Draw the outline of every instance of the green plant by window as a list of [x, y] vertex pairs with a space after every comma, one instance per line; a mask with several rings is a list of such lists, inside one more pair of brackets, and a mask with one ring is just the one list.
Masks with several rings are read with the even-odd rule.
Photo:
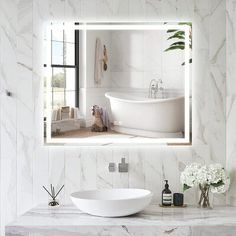
[[[166, 31], [168, 32], [166, 33], [171, 34], [167, 39], [168, 40], [176, 40], [175, 42], [171, 43], [171, 44], [168, 48], [164, 50], [166, 52], [176, 50], [184, 50], [185, 48], [185, 32], [183, 30], [171, 29]], [[186, 25], [190, 26], [189, 39], [189, 46], [191, 50], [192, 48], [192, 23], [190, 22], [182, 22], [177, 24], [182, 25]], [[190, 58], [189, 61], [189, 63], [192, 63], [192, 58]], [[185, 65], [185, 62], [184, 62], [180, 65]]]

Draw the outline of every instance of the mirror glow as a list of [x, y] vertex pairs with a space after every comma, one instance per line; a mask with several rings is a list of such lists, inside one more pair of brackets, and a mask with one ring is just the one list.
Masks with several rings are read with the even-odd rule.
[[45, 44], [47, 49], [47, 59], [45, 71], [46, 84], [45, 82], [45, 135], [47, 144], [59, 143], [63, 144], [94, 145], [127, 144], [149, 144], [190, 143], [190, 99], [191, 95], [190, 84], [190, 71], [191, 31], [189, 24], [180, 23], [132, 22], [127, 23], [123, 22], [81, 22], [77, 24], [68, 23], [60, 24], [51, 24], [47, 29]]

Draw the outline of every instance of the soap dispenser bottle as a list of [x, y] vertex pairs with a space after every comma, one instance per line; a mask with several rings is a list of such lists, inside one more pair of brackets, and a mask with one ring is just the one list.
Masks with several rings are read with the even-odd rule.
[[168, 181], [169, 180], [165, 180], [166, 184], [165, 182], [165, 188], [162, 192], [162, 206], [171, 206], [172, 202], [172, 194], [169, 188]]

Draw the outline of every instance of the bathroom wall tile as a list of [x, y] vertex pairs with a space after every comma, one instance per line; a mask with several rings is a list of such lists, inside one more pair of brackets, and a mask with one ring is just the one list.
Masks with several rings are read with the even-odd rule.
[[163, 184], [163, 180], [162, 167], [161, 165], [163, 157], [162, 148], [145, 148], [141, 150], [140, 151], [140, 155], [142, 156], [143, 160], [143, 170], [145, 182], [145, 189], [149, 189], [154, 195], [152, 201], [155, 205], [156, 204], [161, 202], [161, 193]]
[[45, 22], [48, 21], [53, 20], [53, 16], [50, 11], [50, 1], [48, 0], [34, 0], [33, 3], [33, 8], [34, 6], [33, 13], [33, 18], [34, 16], [33, 25], [38, 15], [41, 20], [42, 20], [41, 25], [43, 25], [43, 19]]
[[1, 13], [2, 13], [0, 18], [1, 22], [0, 24], [3, 26], [4, 33], [8, 35], [9, 36], [8, 38], [10, 43], [16, 42], [14, 37], [16, 32], [17, 26], [17, 4], [18, 0], [6, 1], [8, 0], [2, 0], [0, 4], [1, 8]]
[[70, 196], [70, 194], [81, 189], [81, 153], [79, 148], [75, 147], [65, 147], [65, 202], [67, 203], [71, 203]]
[[117, 20], [126, 21], [129, 19], [130, 12], [130, 8], [129, 3], [130, 0], [123, 1], [117, 0], [113, 0], [113, 11], [112, 20], [117, 21]]
[[16, 102], [15, 95], [14, 93], [14, 97], [8, 97], [4, 94], [6, 93], [1, 93], [1, 155], [6, 157], [9, 156], [13, 158], [16, 154], [16, 129], [17, 125], [16, 120]]
[[43, 83], [43, 66], [42, 68], [44, 55], [42, 52], [43, 38], [43, 29], [44, 25], [43, 22], [48, 19], [49, 19], [48, 8], [49, 7], [48, 2], [35, 0], [33, 3], [33, 42], [32, 63], [33, 67], [32, 76], [32, 88], [34, 108], [34, 131], [35, 141], [34, 150], [35, 154], [33, 164], [33, 203], [37, 203], [48, 202], [49, 196], [44, 190], [42, 186], [48, 186], [49, 182], [49, 148], [44, 146], [43, 129], [43, 98], [44, 94], [42, 93]]
[[49, 12], [50, 20], [54, 21], [55, 22], [61, 22], [65, 20], [65, 4], [66, 0], [48, 0], [49, 8]]
[[[16, 84], [17, 78], [16, 41], [16, 14], [17, 10], [15, 1], [8, 1], [4, 0], [0, 2], [0, 76], [0, 151], [0, 235], [4, 235], [4, 226], [15, 218], [17, 214], [17, 201], [16, 197], [17, 193], [17, 173], [16, 156], [17, 152], [16, 147], [16, 129], [17, 125], [16, 116]], [[5, 90], [12, 91], [12, 97], [6, 96]]]
[[[32, 56], [33, 74], [34, 72], [36, 76], [39, 76], [32, 80], [41, 80], [41, 78], [43, 71], [43, 63], [44, 65], [46, 59], [45, 56], [45, 51], [43, 50], [44, 42], [44, 37], [45, 23], [46, 19], [44, 15], [43, 16], [40, 7], [40, 2], [41, 1], [37, 0], [33, 3], [33, 52], [32, 50], [33, 58]], [[45, 8], [44, 10], [44, 14], [46, 14], [47, 10]]]
[[112, 18], [113, 10], [113, 1], [99, 0], [97, 0], [96, 3], [96, 18], [100, 20], [108, 20]]
[[[169, 47], [170, 43], [169, 41], [165, 42], [164, 37], [168, 37], [161, 31], [152, 31], [124, 32], [116, 31], [112, 33], [112, 54], [111, 58], [112, 63], [111, 68], [112, 73], [114, 72], [131, 72], [130, 74], [126, 73], [126, 78], [124, 79], [116, 75], [112, 74], [112, 80], [114, 84], [113, 87], [117, 86], [130, 87], [130, 86], [142, 88], [143, 87], [148, 88], [151, 79], [162, 78], [165, 88], [178, 89], [184, 89], [184, 67], [181, 65], [184, 60], [184, 55], [183, 51], [177, 51], [173, 53], [172, 51], [163, 53], [165, 49]], [[131, 81], [133, 79], [130, 75], [139, 72], [143, 72], [143, 84], [137, 84], [140, 82], [137, 78]], [[141, 78], [141, 73], [139, 73], [139, 78]]]
[[205, 103], [206, 107], [210, 106], [209, 107], [206, 119], [210, 122], [206, 130], [206, 136], [208, 136], [209, 144], [212, 148], [212, 156], [215, 161], [223, 163], [225, 162], [225, 79], [225, 75], [226, 71], [225, 66], [225, 27], [224, 29], [225, 21], [225, 2], [219, 1], [219, 5], [212, 5], [211, 9], [210, 25], [216, 24], [220, 27], [209, 27], [209, 61], [210, 65], [209, 70], [210, 71], [209, 78], [205, 85], [208, 89], [208, 99]]
[[108, 171], [108, 169], [109, 163], [113, 161], [112, 150], [111, 148], [103, 148], [99, 150], [97, 150], [96, 154], [97, 172], [97, 181], [96, 179], [97, 187], [98, 189], [107, 188], [112, 188], [113, 186], [113, 173]]
[[129, 156], [129, 187], [134, 188], [144, 188], [145, 184], [145, 177], [143, 165], [144, 165], [144, 161], [141, 154], [139, 149], [137, 148], [130, 148], [128, 152]]
[[[183, 0], [179, 0], [181, 1], [178, 1], [176, 6], [177, 10], [177, 15], [178, 20], [183, 21], [192, 21], [193, 17], [192, 13], [194, 10], [194, 1]], [[207, 2], [206, 0], [205, 2]]]
[[135, 20], [140, 21], [145, 19], [145, 0], [129, 0], [129, 17], [131, 20]]
[[161, 78], [163, 82], [163, 87], [166, 89], [177, 89], [182, 90], [183, 93], [184, 91], [185, 84], [184, 79], [185, 78], [184, 71], [185, 73], [184, 68], [185, 67], [179, 66], [179, 68], [171, 68], [163, 70], [162, 75], [162, 76], [158, 78]]
[[95, 148], [84, 147], [82, 148], [81, 149], [81, 171], [80, 169], [81, 175], [81, 190], [83, 190], [96, 189], [97, 185], [97, 167], [96, 169], [97, 162]]
[[[17, 90], [17, 94], [18, 98], [27, 108], [33, 112], [34, 102], [33, 97], [33, 89], [32, 72], [32, 68], [27, 68], [23, 65], [22, 65], [21, 61], [18, 61], [18, 73], [19, 71], [18, 80], [22, 82], [18, 84]], [[27, 91], [27, 93], [24, 92]], [[32, 58], [32, 55], [31, 56]]]
[[143, 45], [144, 43], [143, 57], [143, 61], [144, 65], [143, 67], [144, 71], [157, 71], [160, 76], [161, 74], [162, 67], [165, 67], [162, 64], [163, 42], [163, 32], [165, 31], [161, 31], [155, 30], [157, 31], [143, 31], [144, 34], [143, 38], [144, 36]]
[[164, 1], [150, 0], [146, 0], [146, 17], [147, 19], [164, 21], [188, 21], [192, 19], [193, 14], [193, 1], [182, 0], [178, 1]]
[[[206, 83], [209, 81], [208, 60], [209, 28], [209, 11], [201, 8], [196, 0], [194, 8], [194, 15], [193, 38], [193, 42], [195, 42], [192, 46], [196, 49], [193, 52], [193, 58], [195, 58], [194, 66], [192, 66], [193, 72], [193, 84], [192, 82], [193, 90], [193, 97], [195, 97], [193, 104], [193, 133], [195, 133], [193, 140], [196, 144], [207, 144], [208, 142], [205, 136], [206, 124], [207, 124], [203, 117], [200, 117], [208, 114], [208, 108], [205, 108], [205, 102], [207, 101], [206, 96], [209, 97], [208, 95]], [[203, 113], [198, 111], [202, 111], [206, 111]]]
[[32, 72], [32, 39], [33, 27], [32, 23], [33, 15], [33, 4], [31, 0], [27, 0], [27, 1], [20, 0], [17, 5], [18, 9], [18, 14], [17, 21], [18, 19], [17, 38], [17, 55], [18, 63], [26, 68], [31, 70]]
[[[3, 91], [7, 90], [12, 92], [12, 96], [13, 94], [15, 99], [16, 97], [17, 83], [17, 68], [16, 47], [16, 34], [14, 34], [14, 32], [9, 33], [10, 29], [4, 27], [1, 31], [2, 35], [1, 42], [1, 54], [5, 56], [3, 57], [2, 55], [1, 64], [1, 74], [2, 78], [0, 82], [1, 82], [1, 86], [2, 90]], [[12, 114], [13, 120], [15, 121], [14, 115], [15, 115], [14, 109], [10, 110], [7, 111], [11, 116], [11, 112]], [[11, 102], [15, 102], [16, 100], [9, 99], [8, 101]], [[8, 63], [11, 62], [13, 63]]]
[[4, 226], [15, 219], [17, 215], [17, 198], [16, 200], [17, 192], [17, 182], [16, 184], [17, 177], [16, 172], [17, 174], [17, 169], [15, 157], [16, 157], [16, 152], [14, 156], [1, 156], [1, 170], [0, 174], [1, 182], [1, 190], [0, 194], [1, 204], [1, 222], [0, 220], [1, 228], [0, 226], [1, 232], [0, 230], [1, 235], [4, 235]]
[[49, 151], [48, 147], [44, 147], [41, 143], [37, 142], [36, 141], [35, 149], [35, 153], [33, 165], [33, 203], [44, 203], [48, 202], [49, 197], [48, 195], [43, 188], [43, 186], [44, 186], [48, 187], [49, 181]]
[[[178, 161], [175, 153], [172, 148], [165, 149], [163, 149], [162, 152], [164, 154], [165, 158], [163, 158], [162, 163], [162, 176], [163, 180], [168, 180], [173, 192], [178, 192], [180, 191], [179, 186], [179, 178], [177, 178], [178, 174]], [[164, 181], [162, 181], [162, 189], [164, 189]], [[169, 164], [171, 161], [171, 165]]]
[[[33, 15], [33, 4], [31, 0], [24, 1], [19, 0], [17, 6], [18, 11], [17, 18], [18, 22], [17, 35], [17, 49], [18, 79], [20, 82], [17, 87], [17, 161], [17, 184], [18, 188], [17, 203], [17, 213], [21, 214], [28, 210], [33, 202], [33, 171], [34, 149], [34, 101], [32, 81], [32, 39], [33, 27], [32, 23]], [[29, 91], [26, 94], [25, 91]]]
[[96, 5], [97, 1], [95, 0], [82, 0], [81, 6], [82, 8], [82, 20], [87, 20], [92, 21], [96, 20], [96, 15], [97, 3]]
[[17, 196], [18, 206], [18, 214], [21, 214], [28, 210], [33, 202], [33, 172], [34, 150], [34, 117], [32, 111], [27, 108], [22, 102], [18, 101], [17, 104], [17, 128], [18, 126], [17, 135], [17, 180], [18, 192]]
[[[64, 147], [49, 147], [49, 176], [48, 187], [50, 187], [50, 184], [53, 184], [57, 190], [58, 189], [64, 184], [65, 184], [65, 152]], [[60, 194], [60, 202], [61, 204], [65, 203], [65, 189], [63, 189]]]
[[144, 73], [142, 72], [113, 72], [111, 73], [112, 77], [112, 87], [115, 88], [131, 88], [129, 87], [138, 88], [143, 88], [143, 79]]
[[82, 0], [65, 0], [65, 20], [68, 21], [79, 21], [82, 15]]
[[[0, 234], [4, 236], [4, 225], [12, 220], [16, 217], [17, 213], [17, 201], [16, 197], [17, 193], [17, 173], [16, 156], [17, 152], [16, 147], [16, 102], [14, 98], [7, 97], [2, 91], [0, 94], [1, 106], [0, 115], [1, 113], [0, 136], [1, 143], [0, 166], [0, 193], [1, 217], [0, 221], [1, 229]], [[2, 79], [0, 75], [1, 81]]]
[[178, 5], [179, 3], [174, 0], [169, 0], [171, 1], [162, 1], [162, 4], [161, 9], [162, 9], [161, 13], [162, 17], [164, 17], [169, 20], [172, 21], [176, 20]]
[[209, 10], [210, 5], [212, 1], [206, 0], [208, 1], [204, 0], [195, 0], [194, 3], [195, 9], [208, 10]]
[[159, 21], [160, 20], [165, 20], [163, 19], [162, 18], [162, 13], [163, 1], [155, 0], [145, 0], [145, 11], [146, 19], [151, 20], [155, 20]]
[[236, 33], [236, 26], [235, 22], [236, 16], [236, 2], [233, 0], [227, 0], [226, 3], [227, 14], [226, 15], [226, 43], [227, 47], [226, 52], [227, 52], [226, 56], [227, 64], [227, 79], [226, 112], [227, 116], [226, 129], [226, 141], [227, 139], [226, 146], [226, 168], [230, 171], [231, 183], [231, 187], [227, 195], [227, 203], [230, 204], [236, 205], [236, 190], [235, 186], [236, 180], [236, 166], [235, 162], [236, 142], [236, 138], [235, 134], [236, 130], [235, 120], [236, 116], [236, 83], [235, 81], [236, 69], [235, 65], [236, 61], [236, 39], [235, 41]]
[[132, 72], [143, 71], [143, 66], [144, 44], [144, 40], [143, 31], [114, 31], [116, 32], [112, 32], [112, 46], [111, 44], [112, 57], [111, 62], [112, 60], [112, 71], [116, 71], [114, 72], [121, 71], [128, 71]]

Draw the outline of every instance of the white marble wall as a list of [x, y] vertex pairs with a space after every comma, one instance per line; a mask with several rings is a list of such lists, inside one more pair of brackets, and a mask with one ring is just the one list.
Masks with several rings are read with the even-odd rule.
[[227, 14], [226, 12], [227, 20], [226, 34], [227, 38], [227, 50], [226, 48], [227, 56], [227, 95], [226, 99], [227, 103], [226, 112], [227, 123], [226, 127], [227, 151], [227, 156], [226, 167], [230, 170], [231, 174], [231, 182], [232, 180], [231, 188], [227, 196], [227, 203], [236, 205], [236, 189], [235, 185], [236, 181], [236, 163], [235, 159], [236, 149], [236, 134], [235, 136], [236, 128], [236, 96], [236, 82], [235, 78], [236, 74], [236, 66], [235, 68], [236, 60], [236, 4], [236, 0], [227, 0]]
[[111, 52], [112, 56], [111, 63], [111, 72], [112, 86], [115, 88], [144, 88], [148, 90], [150, 81], [153, 79], [163, 79], [163, 86], [167, 89], [173, 89], [184, 90], [184, 66], [180, 65], [184, 62], [184, 51], [179, 50], [164, 52], [175, 40], [166, 40], [172, 34], [167, 34], [166, 31], [158, 30], [154, 31], [112, 31], [112, 43]]
[[[159, 202], [164, 178], [169, 179], [172, 191], [180, 191], [179, 176], [185, 165], [194, 161], [208, 162], [215, 161], [225, 164], [225, 128], [225, 76], [226, 72], [225, 59], [226, 48], [225, 43], [226, 32], [225, 27], [225, 1], [219, 0], [177, 0], [129, 0], [125, 1], [119, 0], [26, 0], [12, 1], [2, 0], [1, 4], [0, 25], [0, 66], [1, 90], [7, 88], [13, 92], [13, 98], [7, 97], [1, 92], [1, 156], [1, 227], [16, 216], [39, 202], [47, 201], [47, 194], [42, 190], [42, 186], [51, 183], [58, 185], [65, 184], [65, 188], [61, 194], [61, 202], [69, 202], [69, 194], [73, 191], [80, 189], [111, 187], [144, 187], [150, 189], [155, 193], [154, 202]], [[53, 147], [43, 146], [42, 111], [42, 87], [41, 72], [43, 61], [43, 56], [41, 48], [43, 22], [49, 20], [76, 20], [74, 19], [137, 20], [188, 20], [193, 21], [194, 62], [193, 73], [193, 145], [180, 147], [109, 147], [96, 148], [88, 147]], [[118, 163], [124, 155], [130, 163], [130, 172], [124, 174], [108, 172], [107, 166], [110, 161], [114, 161]], [[186, 202], [195, 203], [196, 192], [190, 190], [186, 195]], [[225, 196], [216, 197], [216, 203], [225, 203]], [[231, 199], [235, 196], [235, 191], [231, 191]], [[233, 152], [233, 141], [231, 147]]]
[[[16, 157], [17, 153], [17, 80], [17, 39], [16, 41], [17, 33], [17, 1], [1, 1], [0, 4], [0, 104], [0, 146], [0, 187], [0, 221], [0, 235], [6, 222], [10, 222], [16, 215], [17, 209], [17, 186], [16, 182], [17, 178], [17, 161]], [[6, 89], [12, 92], [12, 97], [7, 97], [5, 93]]]

